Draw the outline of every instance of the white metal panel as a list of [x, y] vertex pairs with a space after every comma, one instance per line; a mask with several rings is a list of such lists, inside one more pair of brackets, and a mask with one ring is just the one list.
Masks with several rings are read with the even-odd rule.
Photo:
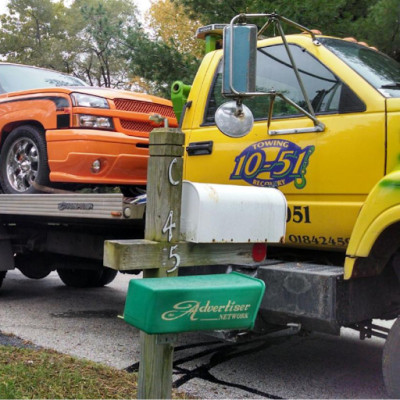
[[285, 236], [287, 203], [283, 193], [276, 189], [230, 185], [196, 183], [183, 181], [181, 224], [181, 234], [182, 240], [198, 243], [227, 242], [243, 243], [248, 242], [279, 242]]

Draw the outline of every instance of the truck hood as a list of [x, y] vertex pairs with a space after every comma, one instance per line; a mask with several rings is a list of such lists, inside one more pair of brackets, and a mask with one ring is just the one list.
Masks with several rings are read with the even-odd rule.
[[396, 112], [400, 111], [400, 98], [396, 98], [392, 97], [393, 98], [388, 98], [386, 99], [387, 109], [388, 112]]
[[113, 99], [118, 98], [131, 99], [141, 101], [155, 102], [160, 104], [171, 105], [172, 103], [168, 100], [159, 97], [137, 92], [133, 92], [125, 90], [119, 90], [107, 88], [91, 87], [81, 87], [77, 88], [71, 88], [71, 93], [74, 92], [89, 94], [113, 100]]
[[84, 86], [75, 87], [71, 86], [72, 87], [54, 87], [28, 90], [24, 91], [12, 92], [6, 93], [1, 95], [0, 98], [10, 98], [18, 96], [22, 96], [40, 94], [46, 93], [50, 94], [65, 93], [63, 94], [80, 93], [102, 97], [112, 100], [116, 98], [123, 99], [127, 99], [167, 105], [168, 106], [172, 106], [171, 101], [159, 97], [141, 93], [107, 88]]

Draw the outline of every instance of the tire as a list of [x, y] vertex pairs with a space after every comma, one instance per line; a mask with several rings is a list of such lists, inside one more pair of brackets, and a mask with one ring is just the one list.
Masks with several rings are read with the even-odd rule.
[[118, 271], [105, 267], [104, 267], [99, 281], [96, 286], [99, 287], [101, 287], [107, 285], [112, 282], [115, 278], [118, 272]]
[[129, 198], [136, 197], [140, 195], [142, 195], [146, 193], [146, 186], [121, 186], [119, 187], [121, 192], [124, 196]]
[[29, 278], [38, 280], [47, 277], [51, 273], [52, 269], [49, 260], [44, 254], [33, 253], [29, 255], [17, 255], [15, 259], [16, 266], [21, 272], [25, 276]]
[[394, 398], [399, 399], [400, 397], [400, 318], [397, 318], [388, 335], [386, 342], [384, 346], [382, 362], [382, 369], [385, 386], [390, 398]]
[[34, 181], [40, 185], [45, 186], [49, 184], [49, 171], [47, 155], [47, 147], [44, 133], [34, 126], [24, 125], [16, 128], [7, 136], [2, 146], [0, 154], [0, 185], [4, 193], [12, 194], [33, 193], [39, 193], [32, 185]]
[[102, 269], [57, 269], [57, 273], [64, 284], [69, 287], [80, 288], [94, 287], [98, 287], [100, 281], [102, 277]]
[[6, 275], [7, 271], [0, 271], [0, 286], [1, 288], [4, 279]]
[[51, 268], [45, 265], [41, 266], [34, 266], [30, 267], [26, 266], [19, 266], [17, 267], [24, 276], [31, 279], [39, 280], [44, 278], [48, 276], [51, 272]]

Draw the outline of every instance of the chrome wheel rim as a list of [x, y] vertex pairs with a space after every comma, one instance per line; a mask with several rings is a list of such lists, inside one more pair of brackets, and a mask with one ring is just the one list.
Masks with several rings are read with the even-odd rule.
[[9, 183], [14, 190], [20, 192], [25, 192], [31, 187], [33, 182], [37, 177], [40, 165], [38, 149], [34, 141], [28, 138], [22, 138], [14, 141], [9, 150], [7, 156], [7, 178]]

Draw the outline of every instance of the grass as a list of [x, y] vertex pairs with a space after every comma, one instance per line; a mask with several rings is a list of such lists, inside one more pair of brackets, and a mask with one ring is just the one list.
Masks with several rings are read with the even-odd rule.
[[[0, 346], [0, 399], [117, 399], [131, 399], [137, 397], [137, 374], [129, 373], [89, 361], [79, 359], [49, 350], [20, 348], [9, 346]], [[174, 398], [182, 399], [186, 397], [181, 393], [174, 393]]]

